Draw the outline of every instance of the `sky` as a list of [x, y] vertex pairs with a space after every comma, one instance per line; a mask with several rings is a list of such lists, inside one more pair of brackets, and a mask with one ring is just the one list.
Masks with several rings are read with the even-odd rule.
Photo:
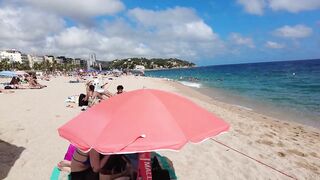
[[200, 66], [204, 65], [227, 64], [308, 59], [315, 59], [320, 58], [320, 0], [205, 0], [65, 0], [0, 0], [0, 50], [15, 49], [29, 54], [46, 55], [63, 55], [71, 57], [89, 58], [89, 53], [96, 53], [97, 59], [108, 61], [116, 59], [135, 57], [158, 58], [177, 58], [194, 62]]

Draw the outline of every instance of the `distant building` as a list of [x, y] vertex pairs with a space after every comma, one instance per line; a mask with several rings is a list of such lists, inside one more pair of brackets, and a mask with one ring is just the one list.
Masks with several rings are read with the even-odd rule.
[[[59, 64], [62, 64], [65, 58], [64, 56], [58, 56], [60, 57], [55, 57], [55, 61]], [[62, 59], [62, 57], [63, 57], [63, 58]]]
[[97, 65], [96, 56], [96, 54], [95, 53], [91, 53], [90, 55], [89, 53], [89, 60], [87, 60], [87, 69], [88, 71], [91, 70], [91, 67]]
[[29, 62], [29, 66], [32, 68], [33, 67], [35, 63], [42, 63], [44, 61], [44, 57], [42, 56], [32, 55], [28, 55], [28, 58], [30, 58]]
[[21, 58], [22, 62], [26, 62], [29, 63], [28, 55], [26, 54], [21, 54]]
[[52, 63], [53, 63], [54, 59], [55, 60], [54, 56], [50, 55], [46, 55], [45, 57], [44, 55], [44, 60], [49, 62]]
[[5, 51], [0, 51], [0, 58], [1, 60], [5, 59], [9, 59], [10, 62], [17, 62], [22, 63], [21, 52], [16, 50], [3, 50]]
[[135, 70], [145, 70], [145, 67], [141, 65], [135, 65]]

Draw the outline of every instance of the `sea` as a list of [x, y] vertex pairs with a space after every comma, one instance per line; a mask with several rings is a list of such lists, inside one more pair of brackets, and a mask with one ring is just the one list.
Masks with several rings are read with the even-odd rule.
[[253, 111], [273, 117], [289, 121], [293, 121], [320, 128], [320, 59], [315, 60], [306, 60], [292, 61], [270, 62], [225, 65], [219, 65], [178, 69], [154, 70], [145, 72], [145, 76], [167, 78], [176, 81], [184, 85], [195, 89], [209, 96], [214, 99], [234, 105], [248, 110]]

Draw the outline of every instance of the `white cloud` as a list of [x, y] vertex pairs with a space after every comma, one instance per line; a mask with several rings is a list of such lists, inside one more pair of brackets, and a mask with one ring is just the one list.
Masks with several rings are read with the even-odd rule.
[[277, 29], [274, 32], [275, 35], [286, 38], [303, 38], [307, 37], [311, 35], [313, 31], [311, 30], [313, 29], [304, 25], [298, 24], [300, 25], [293, 26], [289, 26], [287, 25]]
[[62, 48], [74, 48], [86, 46], [90, 46], [94, 45], [99, 38], [97, 33], [84, 28], [71, 27], [66, 29], [59, 34], [53, 37], [58, 46]]
[[100, 21], [92, 26], [83, 26], [75, 21], [75, 24], [69, 28], [64, 19], [64, 16], [56, 12], [50, 11], [46, 11], [30, 6], [21, 6], [14, 8], [12, 4], [4, 6], [0, 10], [0, 49], [9, 49], [14, 48], [26, 53], [62, 55], [87, 58], [90, 53], [95, 52], [100, 60], [112, 60], [116, 58], [137, 57], [174, 57], [189, 60], [194, 60], [206, 57], [212, 57], [225, 52], [225, 46], [223, 42], [213, 30], [210, 26], [205, 23], [192, 9], [179, 7], [160, 11], [151, 11], [143, 9], [134, 9], [128, 12], [127, 17], [117, 17], [112, 20], [108, 20]]
[[212, 57], [224, 51], [224, 44], [207, 24], [195, 14], [193, 10], [185, 8], [176, 8], [160, 11], [154, 11], [139, 9], [135, 9], [128, 12], [128, 18], [134, 22], [134, 25], [121, 18], [111, 21], [104, 22], [105, 29], [99, 30], [94, 28], [90, 29], [87, 27], [74, 27], [68, 28], [57, 34], [47, 39], [46, 51], [54, 50], [59, 53], [68, 54], [75, 56], [87, 57], [89, 53], [94, 52], [98, 55], [98, 58], [110, 60], [117, 58], [134, 57], [174, 57], [194, 60], [200, 57]]
[[281, 49], [285, 47], [285, 45], [275, 42], [271, 41], [267, 41], [265, 45], [267, 47], [273, 49]]
[[292, 13], [296, 13], [302, 11], [315, 10], [320, 8], [320, 0], [237, 0], [237, 3], [242, 5], [247, 13], [252, 14], [259, 15], [263, 15], [266, 8], [269, 8], [274, 11], [278, 11], [280, 10], [287, 11]]
[[229, 39], [231, 42], [232, 43], [238, 45], [244, 45], [251, 48], [254, 48], [255, 46], [253, 41], [252, 38], [246, 37], [243, 36], [238, 33], [231, 33], [229, 37]]
[[123, 10], [125, 7], [123, 3], [119, 0], [82, 0], [78, 1], [72, 0], [15, 0], [6, 0], [6, 4], [10, 4], [14, 3], [16, 7], [17, 6], [21, 6], [22, 4], [36, 8], [54, 13], [65, 16], [68, 16], [74, 18], [88, 18], [103, 15], [111, 15]]
[[269, 6], [273, 9], [271, 10], [283, 10], [295, 13], [302, 11], [319, 9], [320, 7], [320, 0], [269, 0], [270, 2]]
[[63, 19], [55, 15], [43, 12], [34, 11], [29, 8], [15, 8], [5, 7], [0, 9], [0, 48], [5, 49], [14, 48], [24, 50], [30, 49], [34, 47], [40, 48], [46, 40], [46, 37], [53, 33], [57, 33], [64, 28], [64, 23]]
[[138, 8], [129, 11], [128, 15], [133, 19], [139, 24], [145, 28], [157, 33], [163, 36], [178, 38], [196, 40], [212, 40], [217, 39], [217, 35], [213, 31], [210, 26], [204, 23], [202, 19], [200, 19], [192, 9], [188, 8], [176, 7], [177, 8], [158, 11], [146, 10]]
[[237, 4], [238, 3], [244, 6], [246, 12], [251, 13], [249, 14], [263, 15], [264, 12], [263, 12], [266, 5], [266, 1], [264, 0], [237, 0]]

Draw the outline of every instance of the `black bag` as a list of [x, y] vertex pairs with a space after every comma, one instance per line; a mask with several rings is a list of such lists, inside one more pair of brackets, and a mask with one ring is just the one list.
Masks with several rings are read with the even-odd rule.
[[80, 94], [79, 97], [78, 104], [80, 107], [83, 106], [88, 106], [88, 101], [84, 101], [84, 98], [87, 96], [84, 94]]
[[152, 179], [155, 180], [170, 180], [170, 178], [169, 171], [165, 169], [162, 169], [157, 158], [158, 157], [154, 157], [152, 161]]
[[10, 86], [5, 86], [4, 89], [14, 89]]

